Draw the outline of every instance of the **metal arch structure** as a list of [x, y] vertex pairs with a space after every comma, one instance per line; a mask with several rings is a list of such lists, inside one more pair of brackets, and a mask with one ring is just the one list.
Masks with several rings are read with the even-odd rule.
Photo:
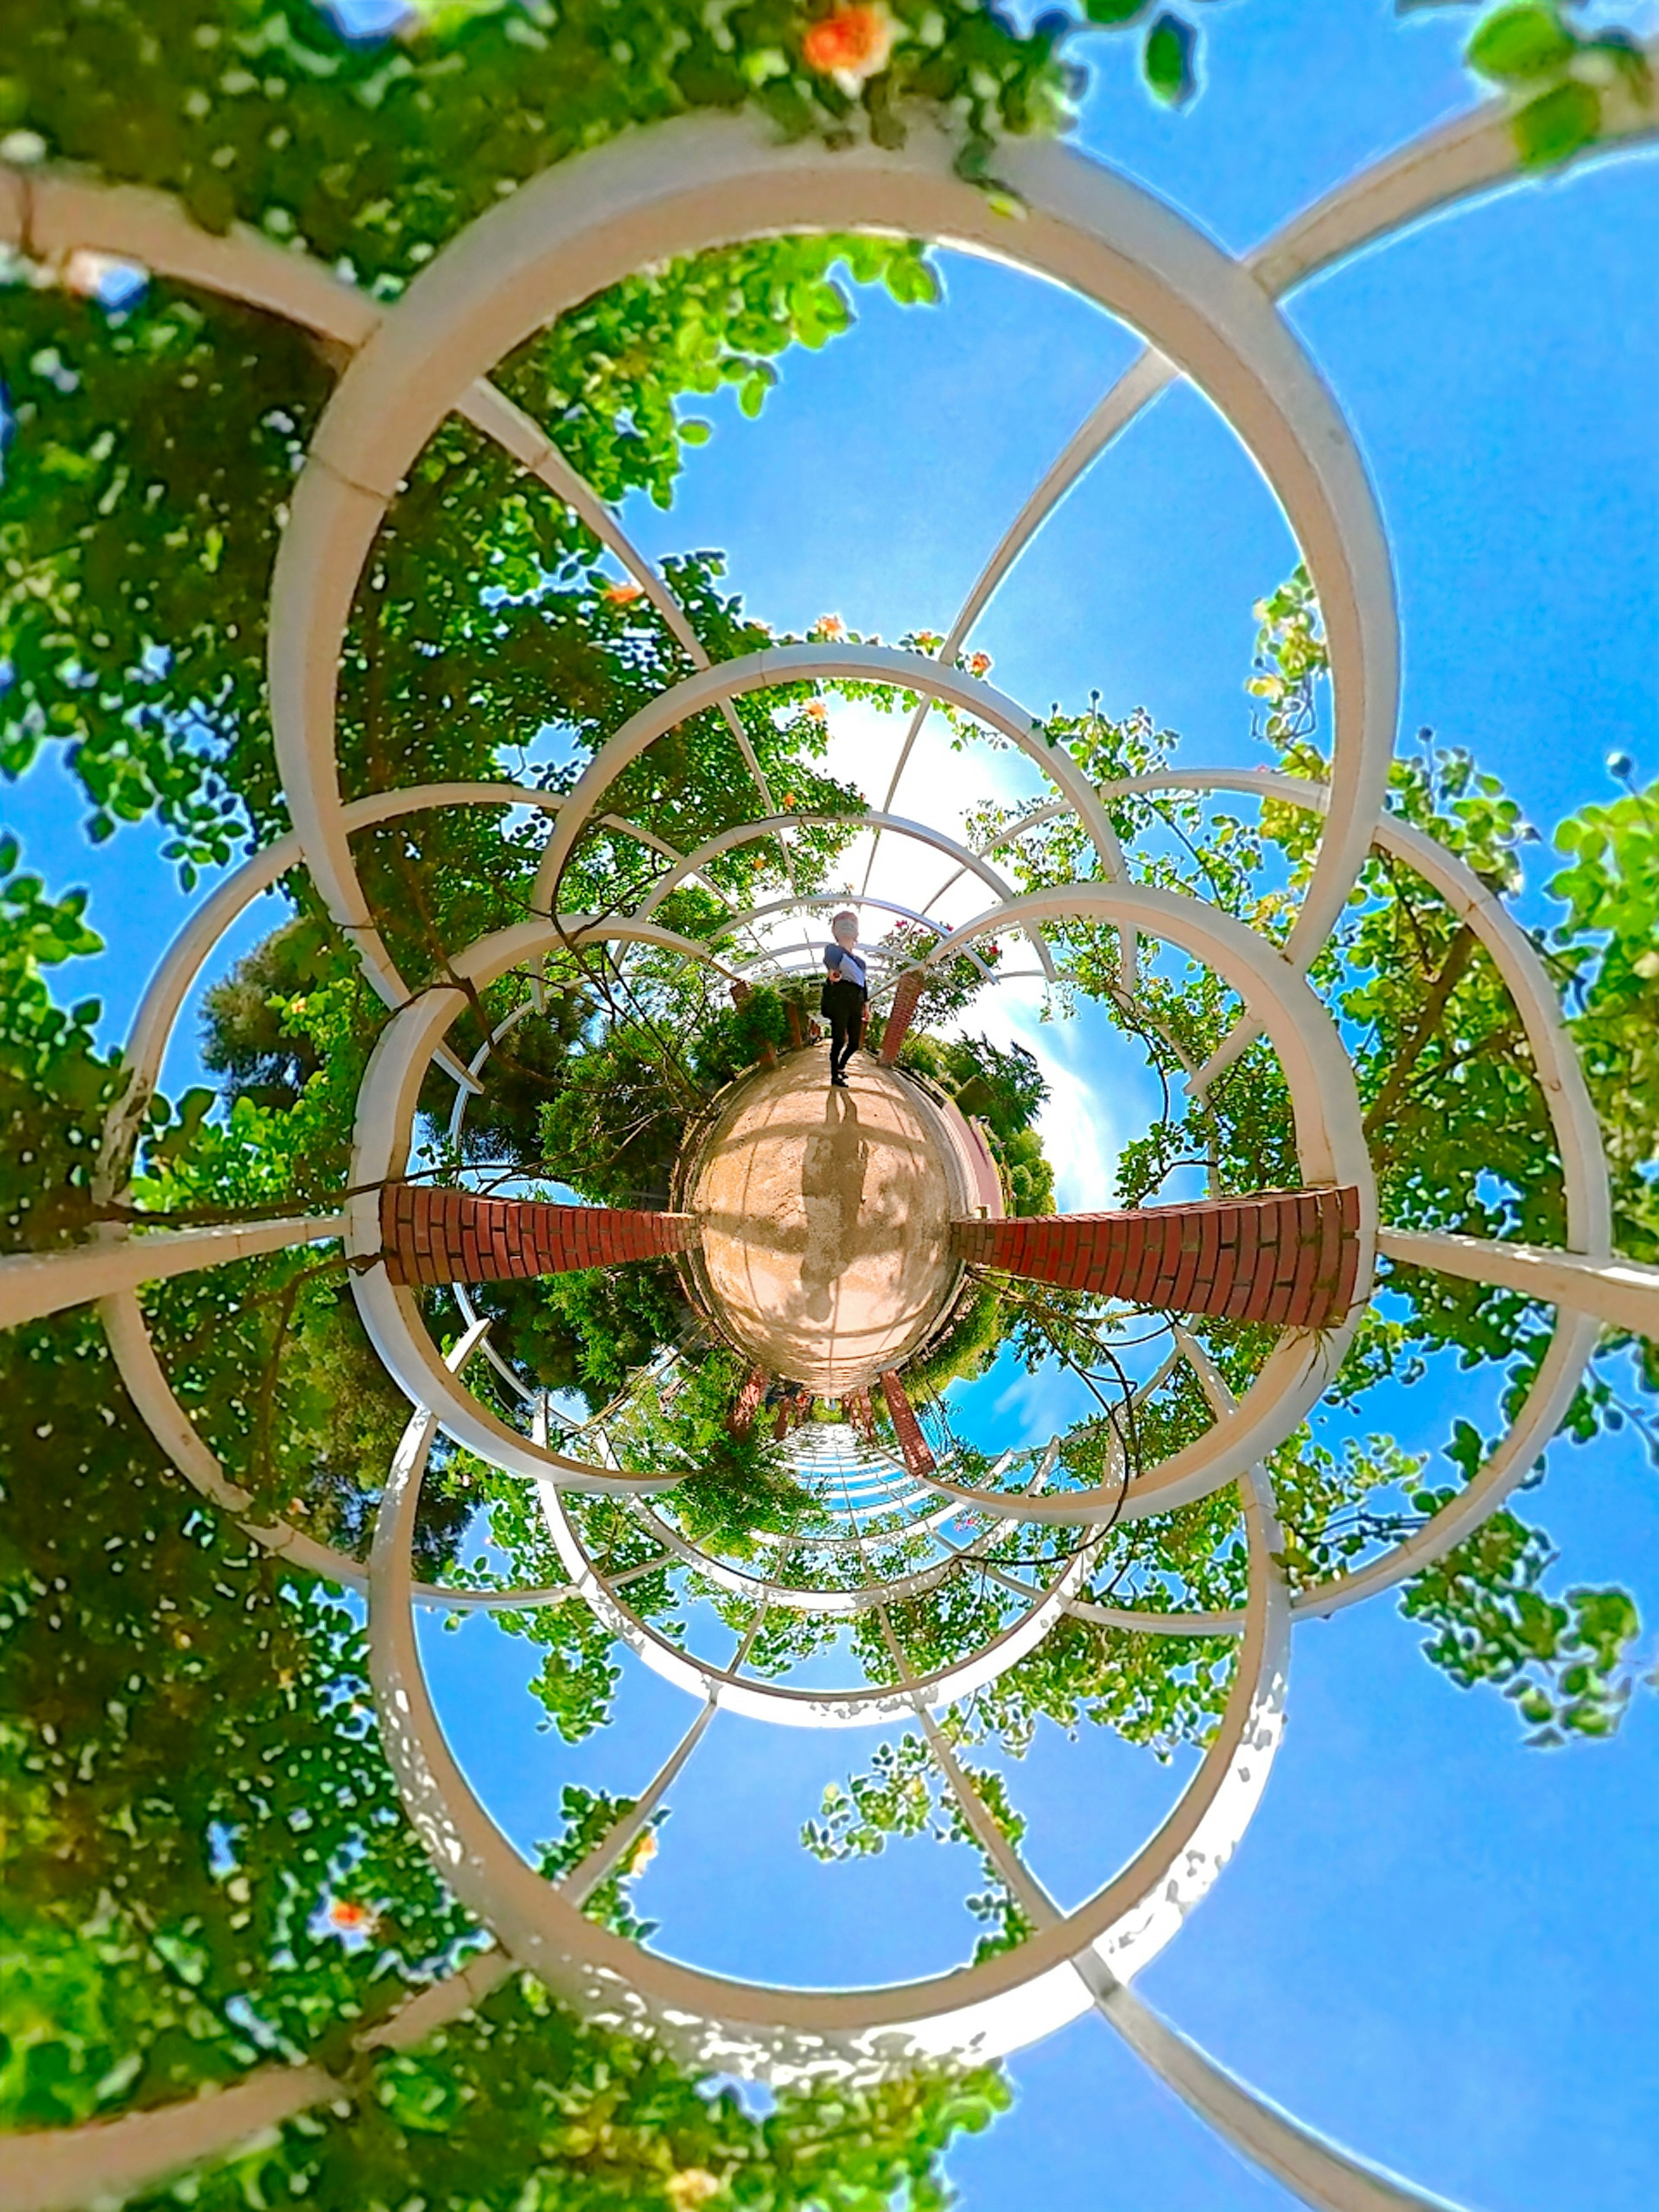
[[[1153, 1615], [1077, 1596], [1109, 1501], [1042, 1492], [1054, 1450], [1023, 1491], [877, 1476], [878, 1520], [812, 1540], [850, 1553], [861, 1583], [800, 1591], [772, 1573], [740, 1576], [673, 1532], [649, 1497], [665, 1483], [553, 1454], [491, 1415], [459, 1383], [488, 1329], [476, 1322], [446, 1359], [375, 1265], [354, 1283], [367, 1328], [414, 1407], [385, 1490], [368, 1569], [283, 1523], [249, 1526], [252, 1538], [312, 1571], [368, 1586], [376, 1701], [406, 1806], [439, 1870], [494, 1936], [496, 1949], [410, 2002], [372, 2039], [413, 2043], [520, 1962], [595, 2016], [661, 2034], [700, 2063], [792, 2076], [884, 2074], [917, 2062], [1008, 2051], [1092, 2006], [1229, 2141], [1325, 2212], [1373, 2212], [1441, 2201], [1361, 2163], [1232, 2079], [1142, 2006], [1127, 1985], [1215, 1881], [1260, 1799], [1282, 1727], [1292, 1618], [1358, 1602], [1440, 1554], [1498, 1505], [1549, 1437], [1604, 1322], [1659, 1334], [1659, 1273], [1613, 1255], [1599, 1133], [1547, 978], [1522, 933], [1462, 866], [1381, 808], [1393, 739], [1397, 651], [1387, 548], [1352, 436], [1272, 301], [1316, 269], [1513, 173], [1505, 118], [1495, 106], [1448, 127], [1341, 187], [1243, 263], [1233, 262], [1150, 196], [1067, 149], [1014, 144], [999, 156], [1027, 212], [1018, 227], [951, 173], [950, 149], [921, 133], [904, 152], [773, 147], [732, 121], [671, 124], [550, 171], [461, 234], [389, 309], [248, 232], [210, 239], [162, 197], [47, 173], [0, 170], [0, 239], [47, 261], [93, 247], [289, 318], [337, 342], [351, 357], [298, 483], [273, 585], [271, 678], [280, 763], [295, 828], [208, 900], [157, 972], [129, 1045], [130, 1081], [106, 1128], [106, 1175], [121, 1176], [177, 1013], [227, 926], [258, 892], [302, 864], [392, 1012], [362, 1091], [353, 1184], [400, 1173], [418, 1084], [434, 1058], [468, 1094], [479, 1082], [446, 1042], [459, 988], [410, 998], [381, 940], [351, 860], [353, 830], [428, 806], [538, 805], [554, 817], [529, 922], [451, 955], [456, 977], [489, 981], [563, 940], [641, 942], [701, 960], [708, 950], [650, 921], [656, 904], [718, 854], [682, 854], [606, 816], [667, 862], [637, 913], [594, 927], [554, 912], [559, 874], [622, 766], [690, 714], [718, 711], [763, 811], [732, 841], [786, 830], [738, 709], [745, 692], [797, 683], [875, 680], [922, 695], [874, 831], [919, 835], [981, 878], [997, 903], [934, 949], [934, 963], [994, 930], [1025, 929], [1050, 975], [1044, 925], [1078, 914], [1116, 923], [1130, 998], [1140, 935], [1185, 944], [1236, 983], [1246, 1015], [1192, 1085], [1200, 1090], [1251, 1035], [1267, 1033], [1291, 1084], [1304, 1172], [1371, 1185], [1346, 1059], [1304, 975], [1375, 842], [1418, 872], [1468, 921], [1504, 978], [1533, 1050], [1563, 1158], [1571, 1246], [1559, 1253], [1365, 1227], [1384, 1256], [1523, 1291], [1559, 1309], [1552, 1348], [1510, 1429], [1466, 1492], [1404, 1546], [1291, 1601], [1262, 1457], [1324, 1387], [1333, 1349], [1287, 1340], [1238, 1404], [1184, 1330], [1176, 1344], [1211, 1401], [1216, 1425], [1112, 1507], [1143, 1514], [1236, 1483], [1249, 1539], [1249, 1601], [1241, 1614]], [[495, 362], [538, 325], [644, 262], [784, 229], [900, 228], [1066, 283], [1142, 331], [1149, 349], [1094, 410], [1003, 536], [935, 659], [873, 647], [786, 647], [713, 669], [682, 608], [544, 433], [487, 381]], [[1196, 770], [1161, 781], [1266, 793], [1322, 812], [1324, 836], [1290, 944], [1281, 951], [1199, 907], [1127, 883], [1104, 806], [1126, 785], [1096, 791], [1019, 708], [952, 664], [972, 624], [1047, 513], [1160, 388], [1182, 374], [1210, 393], [1279, 495], [1313, 574], [1331, 637], [1338, 738], [1331, 784]], [[895, 1679], [874, 1691], [809, 1695], [817, 1725], [914, 1712], [967, 1823], [1036, 1932], [982, 1966], [896, 1988], [838, 1992], [757, 1988], [677, 1965], [595, 1927], [580, 1906], [679, 1778], [718, 1707], [799, 1725], [803, 1697], [742, 1673], [768, 1609], [875, 1612], [888, 1638]], [[342, 802], [333, 756], [333, 670], [360, 565], [406, 467], [449, 410], [462, 412], [584, 520], [642, 589], [694, 669], [612, 738], [565, 798], [503, 786], [434, 786]], [[997, 1673], [1065, 1613], [1152, 1634], [1237, 1634], [1239, 1665], [1218, 1737], [1158, 1834], [1079, 1911], [1062, 1914], [990, 1817], [937, 1723], [936, 1709]], [[542, 1883], [492, 1826], [444, 1740], [421, 1673], [413, 1606], [559, 1603], [577, 1595], [692, 1698], [691, 1726], [622, 1825], [556, 1887]], [[182, 1472], [239, 1518], [249, 1508], [167, 1384], [137, 1297], [143, 1282], [296, 1243], [335, 1240], [372, 1263], [379, 1240], [361, 1194], [341, 1211], [216, 1231], [112, 1235], [94, 1248], [0, 1262], [0, 1322], [30, 1318], [95, 1295], [133, 1401]], [[979, 856], [892, 812], [915, 731], [941, 699], [1024, 747], [1092, 840], [1103, 880], [1019, 900]], [[0, 2190], [0, 2212], [43, 2212], [143, 2185], [336, 2094], [326, 2073], [268, 2069], [213, 2101], [40, 2139]], [[440, 1425], [536, 1488], [573, 1580], [550, 1589], [467, 1591], [414, 1583], [409, 1545], [428, 1453]], [[617, 1593], [662, 1559], [604, 1576], [583, 1546], [568, 1493], [621, 1494], [671, 1557], [754, 1606], [737, 1662], [717, 1669], [675, 1652]], [[887, 1608], [975, 1562], [1022, 1603], [1018, 1623], [939, 1678], [910, 1672]], [[986, 1560], [992, 1534], [1013, 1521], [1075, 1529], [1075, 1547], [1048, 1588], [1016, 1583]], [[939, 1557], [884, 1577], [870, 1563], [903, 1542], [935, 1544]], [[1617, 137], [1652, 133], [1652, 118], [1613, 112]]]

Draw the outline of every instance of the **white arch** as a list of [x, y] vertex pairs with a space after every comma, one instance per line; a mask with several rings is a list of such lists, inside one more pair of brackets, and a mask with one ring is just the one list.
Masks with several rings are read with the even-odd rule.
[[[747, 120], [695, 117], [658, 126], [544, 172], [469, 228], [425, 268], [349, 365], [325, 412], [294, 495], [273, 582], [270, 681], [279, 765], [300, 836], [331, 913], [354, 932], [373, 929], [343, 832], [332, 740], [336, 664], [357, 578], [380, 519], [413, 458], [455, 400], [519, 342], [580, 299], [647, 263], [755, 235], [814, 229], [900, 228], [996, 255], [1073, 287], [1139, 328], [1207, 392], [1227, 415], [1283, 501], [1319, 592], [1331, 644], [1337, 712], [1332, 811], [1315, 878], [1321, 896], [1351, 883], [1382, 793], [1394, 728], [1398, 657], [1391, 574], [1376, 507], [1353, 443], [1306, 357], [1256, 282], [1167, 208], [1097, 165], [1059, 146], [1011, 141], [999, 157], [1026, 211], [1018, 227], [953, 173], [951, 145], [918, 129], [901, 152], [866, 145], [832, 153], [811, 140], [781, 149]], [[930, 690], [953, 674], [920, 657]], [[734, 696], [720, 683], [702, 704]]]
[[929, 967], [981, 934], [1030, 921], [1101, 919], [1176, 944], [1208, 963], [1259, 1017], [1277, 1053], [1291, 1099], [1300, 1166], [1307, 1186], [1353, 1185], [1359, 1192], [1361, 1255], [1353, 1307], [1346, 1321], [1325, 1333], [1285, 1332], [1247, 1395], [1203, 1437], [1137, 1479], [1120, 1504], [1114, 1490], [1096, 1489], [1020, 1501], [933, 1476], [921, 1478], [931, 1490], [994, 1514], [1058, 1522], [1134, 1518], [1168, 1510], [1243, 1477], [1299, 1421], [1334, 1375], [1351, 1340], [1368, 1291], [1375, 1224], [1375, 1184], [1362, 1135], [1350, 1066], [1334, 1025], [1301, 975], [1267, 941], [1231, 917], [1178, 895], [1142, 884], [1068, 884], [1031, 893], [966, 922], [920, 964]]
[[[1520, 165], [1510, 102], [1499, 96], [1410, 142], [1322, 196], [1243, 259], [1271, 298], [1282, 298], [1308, 278], [1457, 201], [1515, 180]], [[1021, 507], [970, 588], [939, 649], [941, 660], [954, 660], [987, 605], [1048, 515], [1124, 428], [1182, 374], [1171, 360], [1147, 345], [1120, 374], [1061, 450]], [[1659, 108], [1613, 89], [1603, 94], [1602, 137], [1581, 160], [1659, 135]], [[1319, 908], [1305, 901], [1292, 939], [1297, 959], [1310, 958], [1332, 925], [1342, 902], [1328, 893]], [[883, 801], [890, 809], [930, 706], [924, 701], [914, 714]], [[1646, 48], [1650, 65], [1659, 66], [1659, 39]]]
[[[663, 876], [638, 909], [642, 917], [649, 917], [684, 878], [706, 867], [714, 859], [755, 837], [791, 824], [826, 825], [854, 822], [859, 830], [887, 830], [953, 857], [960, 863], [958, 872], [971, 872], [995, 895], [1006, 900], [1016, 896], [1012, 886], [981, 855], [951, 837], [906, 817], [867, 810], [855, 817], [804, 811], [776, 816], [726, 832], [696, 848]], [[1029, 938], [1046, 975], [1054, 980], [1054, 960], [1045, 940], [1038, 932]], [[750, 910], [750, 919], [772, 908]], [[860, 904], [878, 903], [861, 896]]]
[[470, 1004], [465, 987], [484, 989], [509, 969], [558, 947], [635, 943], [651, 945], [732, 974], [705, 946], [653, 923], [574, 915], [511, 926], [452, 956], [447, 968], [453, 981], [430, 989], [395, 1012], [377, 1042], [360, 1091], [349, 1181], [353, 1191], [346, 1244], [353, 1256], [376, 1261], [350, 1279], [362, 1320], [388, 1370], [415, 1406], [433, 1406], [441, 1425], [454, 1441], [503, 1470], [537, 1481], [550, 1475], [572, 1486], [623, 1497], [672, 1488], [675, 1477], [633, 1476], [553, 1453], [509, 1427], [480, 1401], [459, 1389], [441, 1360], [410, 1291], [391, 1282], [380, 1255], [380, 1188], [404, 1171], [420, 1085], [435, 1042]]
[[1041, 1929], [1017, 1951], [922, 1982], [855, 1991], [806, 1990], [745, 1984], [685, 1966], [610, 1934], [537, 1875], [493, 1825], [448, 1748], [429, 1699], [413, 1630], [408, 1556], [421, 1476], [416, 1455], [400, 1453], [381, 1497], [371, 1563], [370, 1663], [385, 1746], [409, 1814], [443, 1880], [507, 1950], [589, 2017], [634, 2033], [649, 2027], [690, 2063], [748, 2072], [783, 2083], [827, 2073], [872, 2081], [930, 2061], [996, 2057], [1066, 2023], [1091, 2002], [1072, 1963], [1091, 1951], [1125, 1979], [1156, 1956], [1219, 1873], [1258, 1802], [1280, 1729], [1288, 1645], [1281, 1577], [1271, 1557], [1271, 1504], [1250, 1493], [1250, 1620], [1233, 1686], [1217, 1735], [1174, 1808], [1144, 1848], [1079, 1910]]

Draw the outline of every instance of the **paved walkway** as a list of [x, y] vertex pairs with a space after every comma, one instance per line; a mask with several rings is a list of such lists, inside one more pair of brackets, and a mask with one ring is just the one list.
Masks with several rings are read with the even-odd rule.
[[691, 1204], [702, 1220], [702, 1249], [709, 1281], [728, 1326], [762, 1364], [829, 1397], [866, 1385], [884, 1369], [898, 1364], [924, 1339], [957, 1275], [950, 1251], [951, 1186], [930, 1109], [898, 1077], [860, 1054], [843, 1091], [829, 1089], [827, 1049], [796, 1054], [745, 1085], [709, 1141]]

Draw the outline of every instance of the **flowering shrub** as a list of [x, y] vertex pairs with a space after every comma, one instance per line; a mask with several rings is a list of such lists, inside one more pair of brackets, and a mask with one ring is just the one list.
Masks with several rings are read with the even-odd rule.
[[856, 97], [866, 81], [885, 70], [896, 38], [896, 26], [883, 0], [873, 0], [873, 3], [842, 6], [811, 24], [802, 39], [802, 55], [810, 68], [830, 76], [849, 98]]

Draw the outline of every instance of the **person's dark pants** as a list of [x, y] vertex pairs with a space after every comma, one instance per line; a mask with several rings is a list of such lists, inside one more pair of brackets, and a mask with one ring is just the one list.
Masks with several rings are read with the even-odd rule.
[[861, 1037], [866, 994], [856, 985], [835, 981], [828, 987], [825, 996], [831, 1029], [831, 1078], [842, 1076]]

